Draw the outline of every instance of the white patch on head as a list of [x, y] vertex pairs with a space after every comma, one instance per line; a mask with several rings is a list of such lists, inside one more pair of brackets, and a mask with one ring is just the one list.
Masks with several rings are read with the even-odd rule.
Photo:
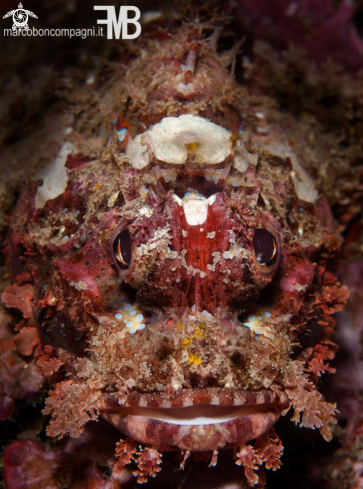
[[74, 287], [78, 290], [87, 290], [88, 286], [87, 285], [84, 281], [75, 282], [71, 281], [70, 284], [70, 285]]
[[150, 145], [150, 141], [147, 135], [147, 131], [142, 134], [137, 136], [133, 141], [130, 136], [127, 144], [126, 153], [127, 157], [130, 159], [132, 167], [136, 169], [141, 169], [145, 167], [149, 164], [150, 160], [150, 153], [149, 149]]
[[119, 195], [120, 191], [116, 191], [118, 192], [113, 193], [108, 200], [108, 204], [107, 202], [108, 207], [113, 207]]
[[284, 159], [289, 158], [292, 166], [291, 177], [297, 197], [306, 202], [315, 203], [318, 197], [318, 192], [315, 188], [315, 184], [313, 179], [301, 165], [296, 155], [292, 151], [288, 145], [279, 144], [281, 145], [265, 145], [261, 148], [269, 155], [275, 155]]
[[191, 226], [194, 226], [202, 224], [206, 221], [208, 213], [208, 206], [213, 204], [216, 198], [216, 195], [213, 195], [207, 199], [205, 197], [194, 191], [188, 192], [182, 200], [174, 194], [173, 197], [176, 202], [183, 207], [184, 212], [187, 223]]
[[151, 207], [145, 205], [139, 209], [139, 215], [142, 216], [146, 216], [144, 217], [149, 218], [153, 215], [153, 211]]
[[194, 154], [194, 163], [205, 164], [215, 164], [223, 162], [231, 152], [231, 146], [230, 139], [231, 133], [227, 130], [203, 118], [188, 114], [177, 117], [168, 117], [163, 119], [160, 123], [155, 125], [148, 131], [154, 146], [155, 156], [158, 160], [163, 161], [168, 163], [181, 164], [185, 163], [189, 154]]
[[35, 205], [36, 209], [42, 209], [48, 201], [56, 198], [64, 192], [67, 186], [68, 180], [68, 176], [67, 169], [65, 165], [67, 160], [68, 155], [72, 153], [73, 149], [73, 145], [68, 142], [63, 144], [58, 155], [54, 161], [43, 169], [36, 177], [43, 180], [43, 184], [37, 190], [35, 198]]
[[206, 221], [208, 212], [208, 202], [205, 197], [201, 197], [194, 195], [187, 198], [183, 203], [183, 207], [185, 216], [188, 224], [192, 226], [203, 224]]
[[234, 148], [234, 152], [233, 167], [239, 171], [239, 172], [243, 173], [251, 166], [256, 168], [258, 161], [258, 153], [253, 154], [248, 152], [242, 140], [240, 138], [236, 143]]
[[[143, 169], [149, 164], [153, 157], [162, 162], [181, 165], [186, 163], [189, 155], [193, 156], [193, 163], [214, 165], [223, 162], [228, 156], [233, 155], [233, 167], [243, 174], [250, 166], [257, 166], [258, 154], [249, 154], [241, 138], [233, 143], [232, 133], [223, 127], [204, 118], [189, 114], [185, 114], [178, 117], [166, 117], [156, 124], [150, 127], [143, 133], [136, 136], [133, 141], [129, 138], [126, 155], [134, 169]], [[183, 92], [190, 85], [183, 85]], [[218, 183], [218, 178], [214, 177], [214, 182]]]
[[152, 154], [160, 161], [173, 164], [184, 164], [189, 155], [193, 155], [195, 164], [217, 164], [223, 162], [233, 151], [230, 131], [201, 117], [186, 114], [178, 117], [166, 117], [143, 133], [136, 136], [134, 140], [129, 139], [127, 154], [133, 168], [140, 169], [148, 165]]

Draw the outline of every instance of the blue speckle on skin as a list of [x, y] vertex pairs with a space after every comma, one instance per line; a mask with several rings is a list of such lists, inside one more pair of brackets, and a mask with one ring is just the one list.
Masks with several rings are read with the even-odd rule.
[[129, 321], [126, 323], [126, 327], [130, 328], [133, 327], [134, 327], [134, 325], [133, 321]]
[[255, 339], [256, 341], [260, 341], [260, 338], [259, 337], [255, 337]]
[[253, 322], [255, 321], [255, 316], [251, 315], [247, 317], [248, 321]]
[[265, 317], [269, 318], [273, 315], [271, 313], [267, 311], [267, 312], [264, 313]]
[[262, 316], [258, 316], [258, 318], [261, 322], [263, 318], [262, 317]]
[[117, 313], [114, 315], [115, 319], [120, 320], [122, 318], [122, 314], [118, 313]]
[[184, 195], [183, 200], [186, 200], [188, 197], [193, 195], [193, 196], [197, 195], [199, 197], [203, 199], [205, 199], [205, 197], [197, 191], [196, 190], [192, 188], [187, 188], [188, 192]]
[[134, 310], [133, 309], [130, 313], [131, 318], [132, 317], [136, 315], [136, 311]]
[[142, 314], [138, 314], [136, 318], [137, 321], [140, 322], [144, 319], [144, 316]]
[[149, 185], [151, 183], [151, 179], [148, 179], [147, 182]]
[[133, 308], [131, 304], [127, 303], [125, 306], [125, 310], [127, 311], [131, 311]]
[[117, 136], [119, 141], [122, 142], [124, 141], [127, 133], [127, 128], [124, 128], [118, 131], [117, 132]]
[[141, 330], [143, 330], [144, 329], [146, 325], [144, 324], [140, 324], [138, 329]]
[[170, 180], [170, 178], [169, 177], [165, 177], [164, 179], [166, 183], [167, 181], [167, 184]]
[[239, 187], [239, 184], [237, 182], [233, 182], [232, 185], [234, 187]]
[[240, 128], [239, 133], [243, 138], [243, 142], [248, 142], [246, 141], [250, 138], [249, 137], [248, 131], [242, 130]]

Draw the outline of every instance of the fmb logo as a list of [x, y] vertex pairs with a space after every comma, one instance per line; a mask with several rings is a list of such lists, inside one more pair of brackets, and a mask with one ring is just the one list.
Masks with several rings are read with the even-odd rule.
[[[122, 28], [122, 39], [135, 39], [140, 35], [141, 31], [141, 26], [138, 21], [140, 17], [140, 11], [137, 7], [131, 6], [120, 6], [118, 20], [116, 14], [116, 10], [114, 6], [94, 6], [94, 10], [105, 10], [107, 13], [107, 19], [98, 19], [97, 22], [99, 24], [107, 24], [107, 38], [112, 40], [114, 30], [115, 38], [120, 39]], [[136, 32], [129, 34], [128, 30], [129, 24], [133, 24], [136, 28]], [[134, 12], [135, 16], [129, 20], [128, 16], [128, 11]]]

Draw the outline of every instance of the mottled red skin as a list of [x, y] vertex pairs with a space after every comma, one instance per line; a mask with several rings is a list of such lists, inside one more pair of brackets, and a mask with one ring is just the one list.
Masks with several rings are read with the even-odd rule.
[[[171, 259], [159, 260], [153, 264], [148, 262], [149, 274], [145, 284], [134, 283], [133, 276], [137, 263], [131, 263], [125, 281], [139, 290], [137, 297], [145, 306], [156, 306], [182, 314], [186, 307], [195, 304], [198, 311], [206, 310], [214, 314], [217, 308], [233, 310], [242, 309], [247, 302], [255, 299], [258, 290], [267, 285], [271, 280], [280, 260], [280, 241], [278, 231], [278, 224], [271, 215], [261, 212], [247, 225], [239, 222], [237, 213], [227, 214], [227, 200], [221, 191], [215, 201], [209, 208], [206, 222], [202, 225], [192, 226], [187, 223], [182, 207], [172, 199], [172, 193], [158, 195], [160, 200], [165, 199], [165, 206], [168, 206], [168, 214], [158, 211], [157, 202], [146, 200], [147, 204], [156, 205], [153, 219], [153, 225], [161, 228], [170, 225], [171, 229], [171, 237], [170, 248], [180, 254], [183, 249], [188, 250], [186, 257], [186, 266], [196, 268], [206, 275], [204, 279], [198, 274], [190, 276], [185, 268], [176, 273], [171, 272], [174, 265]], [[278, 246], [277, 257], [273, 267], [260, 266], [253, 252], [253, 236], [254, 228], [263, 225], [274, 233]], [[230, 230], [237, 231], [236, 241], [249, 253], [251, 259], [236, 260], [230, 267], [229, 284], [222, 283], [225, 276], [220, 270], [227, 267], [227, 259], [221, 258], [219, 270], [213, 271], [207, 268], [207, 264], [213, 263], [213, 253], [218, 251], [223, 255], [230, 247]], [[145, 229], [148, 224], [147, 219], [139, 221], [137, 226], [131, 228], [134, 235], [133, 246], [137, 247], [146, 242], [145, 230], [142, 235], [138, 230]], [[158, 290], [167, 284], [168, 288], [162, 296]], [[216, 233], [213, 238], [207, 238], [208, 233]], [[242, 198], [237, 204], [244, 208]], [[239, 281], [238, 288], [231, 283]], [[187, 236], [183, 236], [182, 229]]]

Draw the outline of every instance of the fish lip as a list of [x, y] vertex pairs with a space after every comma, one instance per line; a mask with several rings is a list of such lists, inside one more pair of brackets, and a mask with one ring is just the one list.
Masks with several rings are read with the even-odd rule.
[[131, 407], [139, 407], [172, 408], [186, 407], [201, 404], [207, 404], [219, 406], [237, 406], [255, 404], [286, 404], [288, 401], [285, 391], [264, 389], [256, 391], [248, 390], [210, 387], [212, 388], [196, 388], [182, 389], [172, 392], [161, 391], [149, 393], [134, 391], [129, 393], [125, 401], [120, 403], [124, 406]]
[[111, 402], [104, 402], [100, 410], [103, 417], [124, 434], [137, 442], [158, 447], [162, 450], [186, 450], [200, 452], [235, 447], [259, 437], [270, 430], [279, 418], [283, 410], [289, 406], [289, 401], [285, 392], [265, 390], [261, 391], [249, 391], [226, 389], [207, 388], [209, 389], [184, 389], [176, 393], [159, 392], [155, 393], [145, 393], [135, 392], [131, 393], [118, 403], [116, 399]]
[[198, 388], [182, 389], [172, 392], [161, 391], [153, 392], [147, 392], [133, 391], [122, 397], [117, 399], [109, 396], [103, 400], [99, 409], [106, 412], [110, 410], [114, 412], [127, 409], [127, 411], [131, 416], [133, 408], [138, 413], [140, 409], [151, 410], [162, 410], [185, 409], [202, 405], [208, 406], [212, 409], [217, 408], [226, 408], [248, 406], [270, 406], [282, 410], [289, 405], [289, 399], [284, 391], [264, 389], [257, 391], [253, 391], [238, 389], [216, 388]]
[[163, 423], [180, 426], [202, 426], [214, 424], [219, 424], [233, 421], [242, 416], [262, 415], [272, 411], [281, 412], [281, 406], [274, 404], [260, 404], [236, 406], [219, 406], [207, 404], [197, 404], [192, 406], [177, 408], [158, 408], [136, 407], [121, 407], [113, 412], [123, 416], [137, 416], [154, 420]]

